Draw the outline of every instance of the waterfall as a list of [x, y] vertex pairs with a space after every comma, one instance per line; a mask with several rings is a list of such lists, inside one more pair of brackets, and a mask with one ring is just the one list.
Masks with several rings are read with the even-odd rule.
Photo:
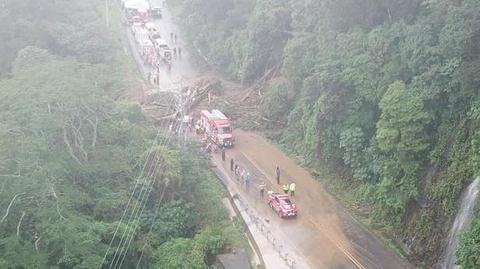
[[455, 250], [457, 249], [459, 233], [466, 227], [470, 224], [473, 214], [476, 199], [480, 191], [480, 177], [477, 177], [468, 187], [466, 191], [462, 194], [461, 205], [451, 229], [448, 236], [448, 243], [445, 252], [445, 259], [442, 269], [456, 269], [460, 267], [455, 264]]

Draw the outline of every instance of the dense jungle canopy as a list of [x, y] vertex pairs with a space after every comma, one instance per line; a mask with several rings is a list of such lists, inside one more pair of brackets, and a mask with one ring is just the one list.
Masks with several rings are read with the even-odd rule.
[[[41, 268], [76, 269], [107, 268], [114, 260], [117, 268], [207, 268], [211, 257], [226, 247], [245, 244], [242, 233], [227, 217], [221, 202], [223, 191], [216, 180], [208, 170], [205, 159], [199, 158], [194, 144], [187, 150], [180, 150], [174, 138], [157, 130], [160, 126], [156, 126], [144, 116], [139, 106], [120, 97], [139, 76], [122, 46], [123, 26], [119, 17], [120, 8], [112, 9], [109, 28], [105, 24], [104, 1], [92, 0], [77, 1], [23, 0], [2, 1], [0, 12], [1, 28], [0, 35], [0, 268], [23, 269]], [[143, 209], [141, 214], [122, 216], [128, 205]], [[120, 250], [114, 251], [123, 238], [129, 244]]]

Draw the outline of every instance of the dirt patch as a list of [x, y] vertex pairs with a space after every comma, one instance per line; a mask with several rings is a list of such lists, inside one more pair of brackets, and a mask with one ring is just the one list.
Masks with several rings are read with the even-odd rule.
[[[270, 189], [280, 191], [281, 185], [276, 184], [275, 175], [275, 166], [279, 165], [281, 169], [281, 184], [295, 182], [297, 186], [296, 196], [293, 198], [299, 207], [299, 216], [296, 220], [290, 221], [281, 220], [278, 225], [279, 229], [283, 229], [286, 236], [291, 237], [290, 240], [317, 268], [410, 268], [410, 265], [399, 257], [374, 236], [367, 231], [348, 214], [310, 173], [298, 165], [291, 159], [259, 135], [241, 130], [235, 130], [237, 142], [235, 147], [227, 152], [228, 157], [231, 157], [245, 165], [255, 176], [253, 185], [257, 184], [262, 180], [266, 180]], [[268, 208], [264, 203], [258, 206]]]

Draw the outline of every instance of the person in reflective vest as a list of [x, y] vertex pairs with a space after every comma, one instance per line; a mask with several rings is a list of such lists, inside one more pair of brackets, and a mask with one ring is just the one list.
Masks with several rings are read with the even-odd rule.
[[246, 171], [244, 175], [244, 179], [246, 188], [248, 189], [250, 185], [251, 179], [251, 175], [250, 173]]
[[293, 196], [295, 195], [296, 184], [295, 183], [291, 183], [289, 188], [290, 190], [290, 195]]
[[284, 194], [288, 194], [289, 189], [289, 185], [288, 184], [284, 184], [283, 186], [283, 190]]

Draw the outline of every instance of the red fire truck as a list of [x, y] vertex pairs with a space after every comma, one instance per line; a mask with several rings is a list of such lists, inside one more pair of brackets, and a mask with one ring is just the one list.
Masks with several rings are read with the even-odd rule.
[[223, 113], [215, 109], [210, 112], [206, 110], [201, 110], [200, 127], [206, 135], [208, 139], [220, 146], [222, 145], [225, 147], [232, 147], [234, 142], [234, 138], [230, 121]]
[[123, 7], [127, 20], [130, 24], [136, 23], [140, 23], [145, 24], [148, 20], [148, 11], [150, 8], [148, 2], [141, 0], [130, 0], [125, 2]]

